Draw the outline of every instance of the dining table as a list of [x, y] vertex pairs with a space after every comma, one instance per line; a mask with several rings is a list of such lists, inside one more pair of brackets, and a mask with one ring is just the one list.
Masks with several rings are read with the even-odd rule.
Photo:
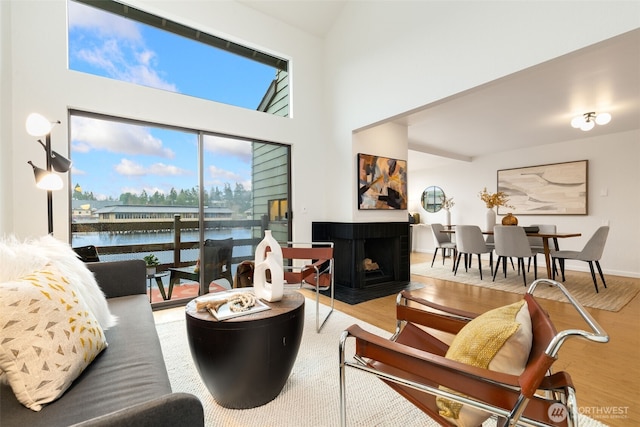
[[[541, 237], [543, 244], [543, 250], [546, 264], [547, 276], [549, 279], [553, 279], [552, 269], [550, 240], [553, 240], [554, 250], [559, 250], [558, 239], [565, 238], [580, 237], [581, 233], [576, 232], [562, 233], [558, 232], [548, 233], [547, 232], [543, 233], [536, 231], [527, 232], [526, 227], [525, 228], [525, 232], [528, 237]], [[455, 234], [455, 226], [453, 226], [449, 229], [441, 230], [442, 233], [451, 234]], [[481, 232], [485, 235], [492, 235], [494, 234], [493, 230], [484, 230]]]

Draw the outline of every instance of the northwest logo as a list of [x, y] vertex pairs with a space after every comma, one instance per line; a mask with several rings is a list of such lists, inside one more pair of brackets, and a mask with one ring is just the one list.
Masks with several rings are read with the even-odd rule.
[[567, 409], [563, 404], [559, 403], [553, 403], [548, 409], [548, 418], [555, 423], [564, 421], [567, 417]]

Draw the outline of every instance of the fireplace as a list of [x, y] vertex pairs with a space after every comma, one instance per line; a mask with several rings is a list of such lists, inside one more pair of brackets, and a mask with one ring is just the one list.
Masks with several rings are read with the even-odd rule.
[[385, 222], [373, 223], [355, 223], [313, 222], [312, 227], [312, 241], [330, 241], [334, 243], [335, 277], [336, 284], [353, 288], [365, 288], [378, 285], [408, 283], [410, 275], [409, 244], [409, 226], [408, 222], [392, 223]]

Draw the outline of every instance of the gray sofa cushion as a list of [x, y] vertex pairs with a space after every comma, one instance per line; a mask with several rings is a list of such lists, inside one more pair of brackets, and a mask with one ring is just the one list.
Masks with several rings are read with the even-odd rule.
[[171, 393], [171, 389], [158, 338], [155, 329], [154, 319], [145, 295], [134, 295], [109, 299], [110, 310], [120, 318], [117, 326], [105, 332], [109, 345], [79, 377], [59, 400], [44, 407], [39, 413], [23, 407], [15, 398], [9, 386], [3, 384], [1, 390], [0, 425], [53, 426], [69, 425], [131, 406]]

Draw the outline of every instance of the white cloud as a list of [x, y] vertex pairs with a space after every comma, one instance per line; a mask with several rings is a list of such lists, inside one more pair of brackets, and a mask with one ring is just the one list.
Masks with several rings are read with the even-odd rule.
[[217, 186], [221, 189], [223, 188], [225, 183], [229, 183], [233, 191], [235, 188], [235, 183], [241, 183], [246, 191], [251, 189], [251, 180], [246, 178], [245, 176], [236, 172], [227, 170], [214, 166], [210, 166], [207, 168], [209, 175], [206, 186], [208, 187]]
[[85, 153], [93, 150], [103, 150], [115, 153], [133, 155], [146, 155], [157, 156], [171, 159], [175, 157], [173, 150], [163, 147], [163, 141], [151, 135], [147, 127], [118, 122], [73, 116], [71, 129], [72, 151]]
[[146, 174], [145, 168], [140, 164], [127, 159], [121, 159], [120, 163], [115, 166], [115, 169], [119, 174], [127, 176], [141, 176]]
[[192, 172], [178, 167], [161, 163], [152, 164], [151, 166], [146, 167], [141, 164], [125, 158], [124, 158], [113, 168], [120, 174], [126, 176], [144, 176], [148, 175], [169, 176], [179, 176], [192, 174]]
[[72, 164], [71, 171], [71, 173], [74, 177], [80, 175], [85, 175], [87, 174], [86, 171], [75, 168]]
[[208, 135], [204, 135], [204, 147], [205, 151], [221, 154], [227, 154], [238, 158], [245, 162], [249, 163], [251, 161], [252, 153], [252, 144], [250, 141], [246, 141]]
[[148, 169], [149, 173], [151, 174], [165, 176], [174, 176], [189, 175], [194, 174], [190, 171], [174, 166], [161, 163], [157, 163], [152, 165]]
[[69, 21], [70, 31], [76, 31], [75, 37], [76, 43], [69, 44], [72, 49], [70, 54], [81, 61], [103, 71], [109, 77], [136, 84], [177, 92], [176, 85], [163, 79], [157, 69], [157, 56], [155, 52], [145, 47], [145, 41], [141, 32], [141, 25], [127, 19], [90, 7], [70, 2], [69, 15]]
[[69, 26], [73, 29], [78, 28], [85, 29], [97, 32], [103, 36], [115, 36], [135, 42], [140, 42], [142, 39], [138, 25], [132, 21], [116, 15], [102, 11], [93, 7], [71, 1], [72, 2], [68, 2], [69, 20]]

